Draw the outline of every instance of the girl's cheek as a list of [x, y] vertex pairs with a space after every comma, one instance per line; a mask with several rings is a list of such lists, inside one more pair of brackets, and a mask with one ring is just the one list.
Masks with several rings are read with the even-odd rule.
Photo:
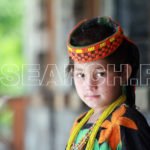
[[78, 79], [75, 79], [74, 81], [76, 89], [79, 90], [77, 89], [81, 89], [83, 84], [81, 83], [83, 82]]
[[106, 78], [102, 78], [97, 81], [97, 85], [102, 86], [106, 84], [107, 84], [107, 79]]
[[75, 80], [75, 83], [76, 89], [80, 89], [81, 90], [82, 89], [84, 85], [84, 81], [79, 79]]
[[76, 84], [80, 84], [84, 82], [82, 78], [74, 78], [75, 85]]
[[106, 80], [106, 84], [109, 86], [114, 86], [115, 84], [115, 76], [114, 75], [110, 73]]

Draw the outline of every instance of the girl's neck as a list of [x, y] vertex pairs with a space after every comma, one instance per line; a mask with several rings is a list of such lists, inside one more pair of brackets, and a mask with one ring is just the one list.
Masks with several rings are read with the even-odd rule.
[[[89, 119], [87, 123], [96, 123], [98, 119], [99, 119], [102, 114], [110, 105], [107, 105], [103, 106], [94, 108], [94, 112]], [[115, 99], [117, 99], [121, 96], [119, 96]]]
[[93, 115], [100, 114], [101, 114], [105, 111], [104, 110], [108, 108], [110, 106], [105, 106], [98, 108], [94, 108], [94, 112]]
[[105, 107], [98, 108], [94, 108], [94, 112], [89, 119], [87, 123], [96, 123], [99, 118], [105, 109], [107, 109], [106, 105]]

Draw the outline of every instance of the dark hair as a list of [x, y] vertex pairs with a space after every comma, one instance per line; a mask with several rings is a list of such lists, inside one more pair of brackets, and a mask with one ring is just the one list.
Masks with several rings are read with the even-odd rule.
[[[131, 80], [137, 78], [137, 74], [139, 67], [139, 52], [137, 46], [131, 42], [126, 39], [124, 39], [122, 43], [115, 52], [108, 56], [103, 59], [107, 61], [111, 64], [115, 64], [117, 71], [120, 67], [120, 64], [130, 64], [132, 68], [132, 72], [127, 84], [126, 89], [126, 93], [127, 99], [126, 104], [127, 104], [132, 107], [135, 108], [135, 91], [134, 89], [136, 84], [136, 80]], [[93, 26], [84, 30], [84, 32], [74, 32], [74, 35], [73, 33], [70, 41], [72, 45], [77, 46], [84, 46], [92, 44], [103, 40], [114, 33], [113, 29], [108, 26], [104, 25], [101, 25], [97, 26]], [[74, 62], [70, 56], [69, 58], [69, 64], [66, 70], [68, 71], [66, 72], [70, 72], [74, 69], [73, 66]]]

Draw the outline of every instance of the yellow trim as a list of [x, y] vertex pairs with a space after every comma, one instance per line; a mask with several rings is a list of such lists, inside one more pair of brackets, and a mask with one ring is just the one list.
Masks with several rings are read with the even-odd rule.
[[115, 39], [115, 37], [112, 37], [110, 40], [110, 42], [113, 42]]
[[105, 46], [107, 44], [104, 42], [100, 44], [100, 46], [101, 48]]
[[77, 48], [76, 53], [82, 53], [82, 49], [78, 49]]
[[94, 51], [95, 49], [94, 45], [93, 47], [88, 48], [88, 51]]
[[93, 148], [96, 136], [97, 133], [101, 125], [106, 118], [112, 113], [115, 108], [125, 102], [126, 98], [126, 95], [122, 95], [115, 101], [106, 109], [104, 111], [98, 120], [95, 125], [92, 133], [88, 141], [87, 145], [86, 150], [92, 150]]
[[69, 47], [69, 49], [68, 47], [69, 51], [73, 52], [72, 51], [72, 48]]

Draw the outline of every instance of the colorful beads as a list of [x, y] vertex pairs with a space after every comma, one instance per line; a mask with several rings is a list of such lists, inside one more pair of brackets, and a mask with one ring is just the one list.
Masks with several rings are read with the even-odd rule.
[[71, 150], [81, 150], [87, 142], [91, 134], [95, 124], [93, 124], [94, 125], [90, 128], [88, 129], [90, 130], [86, 133], [85, 137], [84, 137], [80, 140], [78, 144], [75, 144], [75, 139], [72, 145]]
[[105, 45], [106, 47], [106, 42], [104, 42], [100, 44], [100, 48], [104, 47]]
[[93, 47], [88, 48], [88, 50], [89, 52], [95, 50], [95, 49], [94, 45]]
[[[67, 46], [68, 48], [69, 54], [74, 61], [81, 62], [81, 63], [88, 62], [100, 59], [106, 57], [115, 51], [121, 44], [123, 40], [123, 39], [127, 38], [123, 35], [123, 31], [118, 23], [114, 22], [111, 18], [108, 18], [108, 25], [111, 24], [112, 24], [116, 27], [114, 27], [115, 33], [112, 35], [103, 40], [96, 43], [94, 43], [91, 45], [81, 46], [77, 46], [71, 45], [70, 41], [72, 34], [73, 33], [74, 33], [76, 29], [80, 28], [81, 23], [83, 25], [87, 23], [86, 20], [84, 20], [76, 26], [70, 34], [68, 40]], [[96, 51], [102, 51], [102, 55], [98, 55], [100, 54]], [[75, 58], [71, 56], [73, 55], [71, 54], [77, 54]], [[97, 24], [101, 24], [103, 22], [98, 22], [98, 20], [97, 19]], [[79, 57], [78, 53], [79, 54], [84, 54], [80, 57]], [[94, 52], [95, 55], [92, 55], [91, 52]], [[78, 56], [79, 58], [77, 58]]]
[[77, 48], [76, 53], [82, 53], [82, 49], [78, 49]]

